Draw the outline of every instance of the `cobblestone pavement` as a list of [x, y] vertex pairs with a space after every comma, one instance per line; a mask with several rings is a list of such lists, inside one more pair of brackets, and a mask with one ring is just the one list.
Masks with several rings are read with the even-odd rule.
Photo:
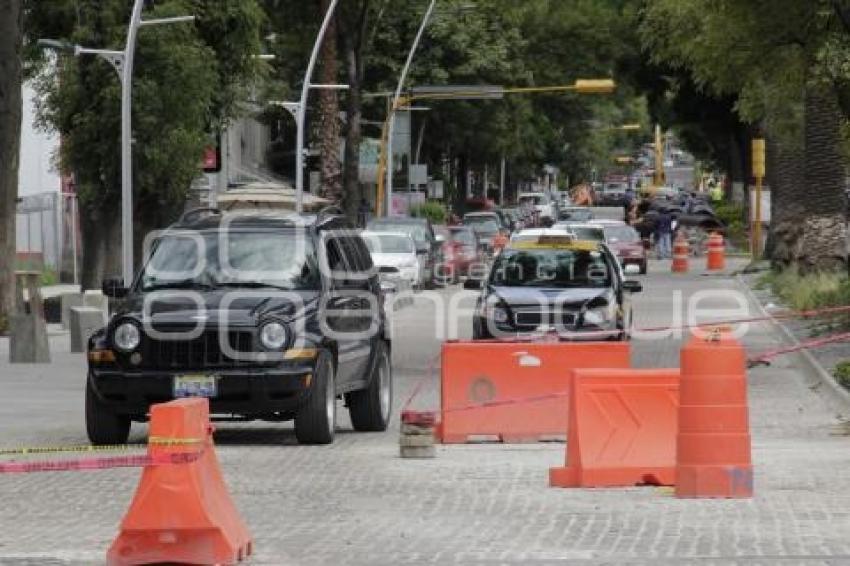
[[[850, 441], [816, 389], [808, 386], [794, 355], [750, 373], [751, 416], [757, 496], [750, 500], [676, 500], [668, 489], [644, 488], [594, 490], [553, 489], [547, 486], [547, 468], [564, 463], [563, 443], [520, 445], [483, 444], [439, 447], [436, 460], [400, 460], [397, 423], [386, 434], [353, 434], [344, 416], [337, 442], [329, 447], [297, 447], [290, 425], [222, 423], [216, 435], [218, 454], [231, 492], [255, 538], [256, 554], [251, 564], [312, 565], [445, 564], [850, 564]], [[140, 475], [133, 469], [80, 473], [54, 473], [0, 476], [0, 565], [101, 564]], [[0, 344], [0, 445], [84, 443], [83, 412], [84, 362], [82, 356], [59, 353], [68, 351], [67, 336], [53, 337], [54, 363], [48, 366], [10, 366], [6, 361], [7, 344]], [[727, 308], [737, 285], [733, 278], [695, 275], [671, 278], [668, 263], [654, 263], [643, 293], [635, 297], [637, 327], [663, 325], [675, 320], [673, 302], [679, 292], [686, 303], [699, 290], [725, 291], [727, 296], [704, 296], [702, 307]], [[415, 306], [399, 312], [395, 329], [396, 409], [402, 404], [438, 352], [432, 302], [420, 295]], [[635, 340], [634, 363], [646, 367], [678, 366], [678, 339]], [[780, 344], [769, 325], [757, 324], [744, 339], [752, 353]], [[436, 392], [431, 383], [414, 402], [417, 407], [435, 406]], [[144, 426], [134, 426], [134, 440], [144, 439]], [[439, 293], [445, 299], [459, 292], [455, 289]]]

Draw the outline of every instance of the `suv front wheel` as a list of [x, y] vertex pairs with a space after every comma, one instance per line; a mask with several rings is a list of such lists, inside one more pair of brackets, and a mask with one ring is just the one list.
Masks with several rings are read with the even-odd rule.
[[378, 341], [375, 363], [369, 381], [369, 386], [365, 389], [348, 393], [346, 399], [353, 427], [356, 431], [371, 432], [377, 432], [386, 431], [390, 418], [392, 399], [392, 375], [389, 349], [385, 341]]
[[98, 446], [125, 444], [129, 436], [131, 421], [129, 417], [118, 415], [111, 411], [99, 400], [89, 378], [86, 385], [85, 413], [87, 434], [91, 443]]
[[322, 351], [318, 358], [313, 377], [312, 386], [307, 403], [297, 412], [295, 420], [295, 434], [299, 444], [331, 444], [334, 439], [336, 419], [336, 398], [334, 365], [330, 355], [327, 351]]

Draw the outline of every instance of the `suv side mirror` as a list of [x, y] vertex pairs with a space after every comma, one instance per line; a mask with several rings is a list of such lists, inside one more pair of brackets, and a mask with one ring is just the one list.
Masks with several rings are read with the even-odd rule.
[[123, 279], [119, 278], [107, 278], [102, 281], [102, 291], [105, 296], [112, 298], [123, 298], [128, 294], [128, 290], [124, 285]]
[[628, 292], [633, 293], [638, 293], [643, 291], [641, 282], [632, 280], [625, 280], [622, 285], [623, 289]]
[[464, 283], [463, 288], [467, 290], [481, 290], [484, 286], [484, 282], [482, 279], [472, 278], [471, 277], [466, 279]]

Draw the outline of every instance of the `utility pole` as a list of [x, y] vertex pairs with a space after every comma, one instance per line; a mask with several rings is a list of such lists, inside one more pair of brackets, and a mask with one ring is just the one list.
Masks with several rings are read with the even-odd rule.
[[755, 187], [754, 219], [753, 223], [751, 248], [753, 261], [757, 261], [761, 257], [762, 239], [762, 209], [761, 205], [762, 197], [762, 185], [763, 179], [766, 173], [765, 162], [765, 139], [752, 139], [752, 168], [756, 186]]

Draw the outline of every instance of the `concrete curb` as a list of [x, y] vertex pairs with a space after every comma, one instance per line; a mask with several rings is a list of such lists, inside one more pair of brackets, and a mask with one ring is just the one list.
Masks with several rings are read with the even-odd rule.
[[[796, 353], [808, 367], [814, 386], [826, 385], [832, 395], [822, 395], [834, 409], [850, 412], [850, 392], [836, 382], [832, 375], [821, 365], [808, 349], [802, 349]], [[737, 274], [736, 278], [740, 286], [742, 286], [750, 300], [756, 305], [763, 316], [769, 319], [772, 325], [779, 330], [784, 342], [793, 347], [799, 346], [800, 342], [792, 332], [783, 324], [768, 313], [747, 283], [741, 276]]]

